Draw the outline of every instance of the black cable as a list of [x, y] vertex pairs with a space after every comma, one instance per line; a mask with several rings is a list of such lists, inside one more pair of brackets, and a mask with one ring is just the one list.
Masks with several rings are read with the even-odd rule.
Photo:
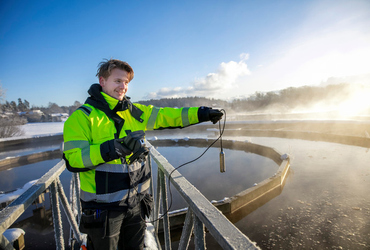
[[[194, 162], [201, 158], [219, 139], [220, 141], [221, 150], [223, 149], [222, 142], [222, 136], [224, 132], [226, 123], [226, 111], [223, 109], [220, 110], [223, 111], [224, 115], [224, 118], [222, 130], [221, 129], [221, 122], [219, 119], [219, 129], [220, 133], [219, 137], [212, 142], [201, 155], [196, 158], [181, 165], [177, 167], [173, 170], [171, 172], [169, 175], [168, 180], [168, 187], [170, 194], [171, 199], [170, 200], [170, 204], [168, 208], [167, 207], [167, 211], [158, 218], [152, 221], [148, 221], [149, 223], [153, 223], [160, 220], [161, 219], [169, 212], [172, 206], [172, 199], [171, 182], [170, 183], [171, 176], [173, 173], [173, 172], [182, 167], [189, 164]], [[131, 180], [130, 171], [128, 167], [128, 173], [130, 181], [130, 186], [132, 185], [136, 191], [137, 193], [138, 195], [139, 193], [135, 186], [131, 184]], [[142, 220], [144, 220], [145, 221], [146, 220], [142, 218]], [[159, 185], [159, 183], [156, 184]]]
[[[154, 221], [156, 221], [162, 219], [169, 211], [171, 209], [172, 205], [172, 192], [170, 187], [171, 181], [170, 183], [171, 176], [173, 173], [173, 172], [182, 167], [189, 164], [194, 162], [201, 158], [220, 138], [221, 147], [222, 149], [222, 135], [223, 135], [226, 123], [226, 111], [223, 109], [220, 110], [223, 111], [225, 115], [222, 131], [221, 128], [221, 122], [219, 119], [219, 126], [220, 134], [218, 138], [210, 144], [202, 154], [196, 158], [177, 167], [173, 170], [171, 172], [168, 178], [168, 186], [170, 194], [171, 199], [170, 200], [170, 204], [167, 210], [161, 217]], [[158, 182], [157, 185], [159, 185]]]

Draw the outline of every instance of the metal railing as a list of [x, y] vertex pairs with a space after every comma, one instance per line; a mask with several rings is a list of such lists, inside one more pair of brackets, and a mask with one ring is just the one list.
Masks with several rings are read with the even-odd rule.
[[35, 199], [49, 188], [50, 189], [52, 213], [56, 244], [56, 249], [64, 249], [64, 240], [62, 230], [62, 222], [59, 199], [60, 200], [72, 230], [73, 230], [75, 239], [81, 244], [83, 239], [79, 231], [75, 217], [72, 212], [71, 207], [68, 201], [61, 183], [59, 179], [60, 174], [65, 170], [65, 162], [62, 160], [51, 169], [34, 184], [15, 200], [0, 212], [0, 248], [5, 249], [14, 249], [11, 243], [4, 237], [3, 233], [22, 215]]
[[[151, 165], [151, 158], [157, 163], [158, 169], [158, 177], [154, 212], [151, 219], [155, 221], [154, 225], [157, 243], [159, 248], [158, 231], [159, 221], [163, 221], [164, 239], [165, 249], [171, 249], [170, 225], [168, 213], [164, 213], [163, 218], [158, 219], [161, 205], [163, 211], [167, 211], [167, 189], [165, 176], [169, 176], [172, 171], [170, 180], [173, 185], [188, 204], [188, 210], [179, 245], [179, 249], [187, 249], [192, 235], [194, 235], [194, 242], [196, 249], [205, 249], [205, 227], [223, 249], [258, 249], [258, 247], [251, 241], [238, 229], [210, 202], [190, 183], [178, 171], [174, 171], [174, 167], [152, 146], [147, 163]], [[65, 164], [63, 159], [44, 175], [33, 185], [20, 196], [0, 212], [0, 248], [5, 249], [14, 249], [11, 243], [5, 238], [3, 234], [26, 210], [32, 203], [35, 199], [49, 188], [50, 192], [56, 245], [56, 249], [64, 249], [65, 245], [63, 236], [62, 223], [60, 204], [62, 205], [72, 231], [71, 246], [76, 242], [80, 245], [84, 242], [83, 235], [79, 232], [78, 223], [80, 216], [80, 211], [79, 202], [76, 202], [78, 213], [72, 211], [72, 208], [66, 196], [62, 185], [59, 179], [60, 174], [65, 170]], [[78, 191], [78, 179], [77, 174], [72, 174], [73, 189]], [[79, 201], [78, 192], [75, 192], [76, 200]], [[153, 194], [153, 184], [151, 190]]]
[[[158, 234], [159, 221], [156, 220], [159, 216], [159, 206], [162, 205], [162, 211], [167, 211], [167, 190], [165, 177], [171, 175], [170, 181], [189, 206], [179, 245], [179, 249], [187, 249], [192, 233], [194, 234], [194, 243], [196, 249], [205, 249], [205, 227], [223, 249], [260, 249], [237, 228], [197, 189], [184, 177], [153, 147], [151, 147], [151, 156], [158, 166], [158, 177], [157, 186], [155, 207], [154, 211], [155, 231]], [[164, 232], [165, 249], [171, 249], [169, 216], [167, 212], [163, 214]]]

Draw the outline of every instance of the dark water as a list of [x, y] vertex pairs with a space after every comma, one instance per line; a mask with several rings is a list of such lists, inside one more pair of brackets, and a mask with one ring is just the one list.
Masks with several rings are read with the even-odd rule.
[[[370, 249], [370, 151], [365, 148], [331, 143], [275, 138], [254, 138], [238, 137], [233, 139], [244, 140], [248, 139], [255, 143], [273, 147], [283, 153], [288, 153], [292, 156], [291, 171], [282, 193], [274, 198], [258, 209], [237, 221], [235, 225], [262, 249]], [[219, 149], [213, 147], [199, 160], [183, 167], [178, 170], [210, 200], [219, 200], [233, 195], [273, 175], [276, 171], [277, 165], [268, 158], [242, 151], [225, 150], [226, 158], [226, 173], [220, 173], [218, 159]], [[27, 211], [17, 222], [26, 232], [25, 238], [27, 249], [55, 249], [54, 235], [52, 231], [50, 219], [40, 220], [40, 206], [32, 205]], [[57, 163], [60, 159], [55, 159], [0, 172], [0, 191], [7, 191], [23, 186], [26, 182], [40, 177], [49, 169]], [[172, 165], [176, 167], [199, 156], [204, 149], [193, 147], [161, 147], [157, 150], [165, 156]], [[185, 204], [172, 187], [173, 199], [172, 210], [185, 207]], [[61, 178], [66, 194], [69, 195], [70, 172], [64, 171]], [[207, 236], [207, 249], [220, 249], [210, 236]], [[44, 205], [46, 212], [49, 208], [48, 193]], [[68, 239], [68, 225], [64, 223], [65, 235]], [[156, 182], [156, 167], [154, 163], [153, 170], [153, 178]]]
[[[220, 200], [234, 195], [275, 174], [278, 167], [273, 161], [268, 158], [258, 155], [237, 150], [230, 150], [224, 149], [226, 157], [226, 173], [220, 173], [219, 152], [221, 151], [217, 148], [212, 148], [207, 151], [205, 155], [195, 162], [188, 164], [177, 170], [206, 197], [210, 200]], [[198, 157], [206, 148], [186, 147], [161, 147], [157, 149], [175, 168]], [[187, 207], [186, 203], [178, 196], [175, 188], [172, 188], [173, 198], [173, 204], [171, 210]], [[153, 178], [156, 182], [157, 174], [156, 165], [153, 164]]]

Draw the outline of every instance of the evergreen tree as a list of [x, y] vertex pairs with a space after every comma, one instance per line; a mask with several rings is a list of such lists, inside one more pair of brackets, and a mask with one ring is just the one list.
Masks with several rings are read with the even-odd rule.
[[10, 108], [12, 112], [16, 113], [18, 111], [17, 108], [17, 103], [16, 105], [15, 101], [11, 101], [10, 104]]
[[26, 100], [24, 100], [24, 104], [27, 110], [31, 109], [30, 108], [30, 103]]
[[24, 103], [23, 103], [21, 98], [18, 98], [18, 107], [17, 105], [18, 111], [23, 112], [27, 110], [27, 109]]

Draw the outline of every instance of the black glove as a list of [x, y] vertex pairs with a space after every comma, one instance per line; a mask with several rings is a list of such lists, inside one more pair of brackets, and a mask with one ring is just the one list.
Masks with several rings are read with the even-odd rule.
[[140, 131], [131, 132], [127, 133], [127, 136], [121, 139], [116, 140], [121, 143], [122, 143], [123, 146], [127, 148], [133, 152], [133, 154], [129, 159], [129, 164], [133, 163], [136, 159], [140, 162], [144, 161], [146, 156], [149, 152], [149, 149], [146, 147], [144, 139], [145, 139], [145, 135], [144, 131], [140, 130]]
[[100, 148], [102, 157], [105, 162], [111, 161], [115, 159], [122, 158], [133, 153], [129, 160], [129, 164], [137, 160], [141, 161], [145, 159], [145, 156], [149, 153], [149, 149], [145, 146], [144, 139], [145, 133], [142, 131], [137, 131], [133, 132], [129, 132], [126, 137], [118, 139], [113, 139], [105, 142], [101, 144]]
[[104, 161], [107, 162], [120, 158], [124, 157], [128, 155], [132, 154], [132, 150], [129, 149], [119, 141], [123, 139], [113, 139], [103, 143], [100, 145], [100, 149], [101, 155]]
[[217, 123], [220, 119], [222, 119], [223, 114], [220, 110], [216, 109], [213, 109], [209, 107], [200, 107], [198, 110], [198, 118], [199, 122], [212, 121], [213, 124]]

